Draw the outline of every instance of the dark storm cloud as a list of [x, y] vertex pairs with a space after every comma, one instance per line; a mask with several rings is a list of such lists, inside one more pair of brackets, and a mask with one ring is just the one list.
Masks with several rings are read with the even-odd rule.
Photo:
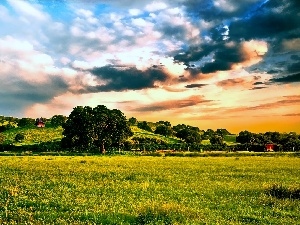
[[175, 25], [168, 23], [164, 23], [166, 24], [160, 24], [157, 29], [164, 34], [165, 37], [170, 38], [181, 40], [183, 35], [184, 37], [187, 29], [183, 26]]
[[300, 60], [299, 62], [291, 64], [287, 66], [287, 71], [291, 73], [293, 73], [300, 72]]
[[219, 47], [215, 45], [202, 45], [200, 46], [191, 46], [188, 50], [183, 53], [180, 53], [174, 56], [174, 61], [178, 63], [182, 62], [185, 65], [190, 66], [190, 62], [194, 62], [200, 60], [204, 57], [207, 56], [213, 51]]
[[178, 54], [174, 57], [174, 61], [179, 63], [180, 62], [184, 63], [189, 69], [192, 67], [191, 62], [199, 61], [204, 57], [210, 55], [208, 54], [214, 53], [213, 62], [206, 63], [200, 68], [193, 68], [198, 72], [206, 73], [210, 73], [215, 72], [220, 70], [224, 71], [226, 70], [230, 70], [232, 65], [236, 63], [244, 61], [245, 59], [241, 52], [239, 48], [240, 47], [237, 43], [235, 46], [226, 46], [226, 43], [218, 43], [216, 44], [208, 45], [204, 45], [197, 47], [192, 47], [184, 53]]
[[282, 83], [286, 84], [287, 83], [291, 83], [300, 82], [300, 73], [295, 73], [297, 74], [294, 74], [282, 77], [277, 78], [273, 78], [269, 81], [272, 83]]
[[289, 57], [293, 60], [300, 60], [300, 56], [298, 55], [292, 55]]
[[185, 88], [201, 88], [207, 85], [208, 84], [188, 84], [190, 85], [186, 85]]
[[[49, 82], [45, 83], [36, 83], [32, 82], [30, 83], [26, 81], [22, 80], [18, 80], [14, 82], [12, 83], [14, 84], [8, 84], [9, 86], [12, 85], [18, 88], [13, 88], [9, 87], [10, 91], [3, 95], [3, 99], [10, 98], [17, 99], [21, 101], [30, 102], [39, 102], [39, 103], [48, 101], [49, 100], [68, 89], [68, 86], [66, 82], [59, 77], [51, 77]], [[7, 88], [3, 87], [1, 87], [5, 90]]]
[[276, 0], [268, 1], [255, 11], [253, 15], [247, 19], [243, 19], [232, 22], [229, 27], [230, 33], [230, 38], [236, 40], [242, 39], [249, 40], [257, 38], [271, 38], [277, 40], [281, 40], [284, 38], [288, 39], [291, 38], [299, 37], [300, 17], [299, 10], [300, 12], [300, 6], [299, 1], [295, 0], [291, 1]]
[[36, 103], [42, 103], [46, 102], [50, 100], [54, 97], [62, 93], [68, 89], [67, 83], [59, 77], [50, 77], [48, 83], [40, 83], [30, 82], [22, 80], [18, 80], [17, 78], [11, 78], [10, 82], [5, 81], [1, 82], [0, 87], [0, 108], [3, 109], [8, 108], [13, 111], [21, 112], [23, 108], [29, 104]]
[[[255, 39], [268, 39], [269, 49], [274, 52], [283, 50], [283, 41], [293, 38], [299, 38], [300, 34], [300, 2], [295, 0], [291, 1], [286, 0], [254, 1], [236, 1], [238, 0], [227, 1], [222, 7], [218, 7], [211, 1], [203, 1], [192, 0], [184, 2], [189, 12], [198, 12], [200, 17], [206, 20], [212, 20], [216, 25], [206, 32], [212, 41], [205, 42], [198, 46], [189, 46], [188, 49], [177, 54], [173, 57], [175, 62], [182, 63], [187, 66], [187, 70], [191, 70], [191, 64], [198, 62], [198, 67], [192, 69], [198, 72], [194, 74], [205, 73], [212, 73], [218, 71], [223, 71], [230, 70], [233, 64], [245, 61], [246, 60], [240, 50], [242, 42]], [[277, 71], [283, 73], [293, 73], [298, 72], [298, 64], [294, 64], [287, 67], [285, 60], [282, 65], [276, 65], [282, 67], [283, 71]], [[226, 19], [231, 20], [229, 24], [228, 31], [222, 23]], [[271, 55], [265, 55], [263, 60], [259, 65], [263, 65]], [[227, 47], [228, 41], [234, 41], [235, 47]], [[234, 10], [226, 10], [227, 5], [236, 7]], [[294, 54], [292, 57], [293, 60], [298, 60], [299, 56]], [[275, 72], [275, 68], [269, 71], [270, 75]], [[212, 57], [210, 63], [205, 57]], [[233, 17], [237, 19], [232, 20]]]
[[237, 46], [226, 47], [228, 46], [223, 46], [218, 49], [215, 53], [214, 58], [214, 62], [208, 63], [205, 64], [201, 69], [202, 73], [210, 73], [218, 71], [223, 71], [230, 70], [232, 65], [239, 62], [243, 62], [245, 59], [241, 52], [240, 51], [239, 46], [235, 45]]
[[271, 74], [276, 74], [282, 71], [277, 70], [273, 70], [273, 69], [269, 71], [266, 73]]
[[146, 70], [139, 70], [135, 67], [117, 67], [108, 65], [108, 66], [101, 67], [97, 68], [93, 68], [90, 72], [101, 80], [106, 81], [106, 84], [93, 87], [88, 87], [85, 91], [89, 92], [112, 91], [134, 90], [138, 90], [146, 88], [154, 88], [157, 81], [162, 82], [166, 81], [168, 78], [168, 74], [159, 68], [153, 67], [149, 68]]
[[[191, 16], [200, 17], [205, 20], [208, 21], [222, 20], [234, 17], [238, 17], [243, 16], [248, 13], [249, 9], [251, 9], [261, 2], [264, 2], [261, 0], [242, 0], [244, 1], [236, 0], [228, 0], [224, 2], [228, 4], [221, 3], [223, 4], [218, 7], [216, 3], [217, 2], [210, 0], [191, 0], [181, 1], [179, 0], [178, 3], [179, 5], [179, 2], [184, 5], [187, 9], [187, 11]], [[229, 9], [230, 7], [234, 7], [234, 9]]]

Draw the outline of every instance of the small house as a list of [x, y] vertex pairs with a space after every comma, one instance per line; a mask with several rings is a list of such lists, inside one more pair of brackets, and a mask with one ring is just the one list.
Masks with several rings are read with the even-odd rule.
[[265, 151], [269, 152], [273, 152], [275, 148], [275, 145], [273, 144], [266, 144], [265, 147]]
[[35, 124], [36, 127], [45, 127], [45, 121], [44, 123], [43, 118], [37, 118]]

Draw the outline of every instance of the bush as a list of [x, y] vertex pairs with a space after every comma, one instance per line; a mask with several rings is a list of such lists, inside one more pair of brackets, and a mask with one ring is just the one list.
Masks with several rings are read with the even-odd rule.
[[300, 199], [300, 187], [292, 186], [294, 187], [286, 187], [281, 184], [272, 184], [266, 188], [265, 192], [267, 195], [281, 199], [287, 198], [292, 199]]
[[15, 141], [18, 142], [22, 142], [25, 138], [24, 134], [20, 133], [17, 133], [15, 137]]

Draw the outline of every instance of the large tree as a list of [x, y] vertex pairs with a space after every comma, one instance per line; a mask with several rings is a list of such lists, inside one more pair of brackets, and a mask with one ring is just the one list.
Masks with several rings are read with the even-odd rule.
[[74, 108], [65, 124], [63, 124], [64, 131], [63, 132], [64, 137], [62, 141], [65, 147], [73, 147], [81, 149], [85, 148], [89, 149], [97, 147], [101, 151], [99, 152], [105, 153], [106, 147], [114, 145], [119, 147], [128, 137], [132, 135], [131, 130], [125, 116], [121, 111], [116, 109], [110, 110], [106, 106], [102, 105], [98, 105], [97, 107], [93, 108], [87, 106], [85, 107], [79, 106]]

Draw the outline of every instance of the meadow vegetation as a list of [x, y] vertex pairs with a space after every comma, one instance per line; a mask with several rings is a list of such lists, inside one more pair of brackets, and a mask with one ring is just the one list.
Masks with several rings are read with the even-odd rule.
[[299, 224], [300, 218], [300, 201], [296, 194], [300, 187], [299, 177], [300, 169], [300, 157], [171, 157], [129, 156], [51, 156], [20, 156], [12, 157], [4, 156], [0, 157], [0, 224]]

